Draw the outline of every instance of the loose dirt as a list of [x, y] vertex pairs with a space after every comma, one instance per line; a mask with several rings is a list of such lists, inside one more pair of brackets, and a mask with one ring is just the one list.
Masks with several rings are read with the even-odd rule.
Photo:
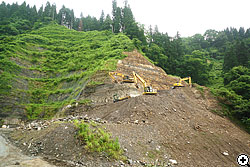
[[[241, 152], [250, 155], [250, 135], [235, 125], [227, 119], [215, 113], [221, 110], [217, 100], [209, 92], [208, 88], [203, 87], [204, 91], [199, 90], [194, 87], [190, 88], [187, 84], [181, 88], [171, 89], [172, 84], [177, 82], [178, 78], [167, 75], [163, 70], [155, 66], [151, 63], [138, 52], [135, 51], [130, 53], [126, 53], [128, 57], [118, 62], [117, 71], [132, 76], [132, 72], [134, 71], [144, 78], [148, 84], [159, 90], [158, 95], [142, 95], [142, 84], [138, 90], [133, 83], [113, 83], [106, 72], [102, 72], [96, 75], [95, 79], [102, 78], [104, 84], [90, 88], [86, 88], [80, 96], [80, 99], [88, 98], [93, 102], [87, 106], [77, 105], [68, 108], [66, 113], [76, 116], [82, 116], [97, 120], [98, 124], [103, 127], [115, 137], [118, 137], [121, 145], [125, 152], [125, 155], [128, 159], [127, 163], [115, 162], [102, 155], [87, 152], [76, 137], [76, 130], [73, 124], [68, 122], [52, 123], [46, 128], [39, 131], [35, 130], [17, 130], [10, 138], [14, 141], [18, 141], [17, 145], [28, 153], [39, 155], [59, 166], [146, 166], [146, 164], [158, 164], [164, 166], [184, 166], [195, 167], [199, 166], [203, 167], [218, 166], [233, 167], [237, 166], [236, 158]], [[140, 95], [123, 101], [113, 103], [113, 95], [117, 93], [120, 97], [135, 94]], [[28, 148], [29, 143], [33, 144]], [[25, 147], [23, 143], [28, 143]]]

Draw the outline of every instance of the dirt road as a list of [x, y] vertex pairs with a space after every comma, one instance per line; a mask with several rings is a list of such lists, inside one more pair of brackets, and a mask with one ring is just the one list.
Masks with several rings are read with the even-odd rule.
[[37, 157], [30, 157], [23, 154], [20, 150], [9, 143], [2, 135], [5, 131], [6, 134], [6, 131], [0, 130], [0, 167], [56, 167], [54, 166], [49, 164], [41, 159]]

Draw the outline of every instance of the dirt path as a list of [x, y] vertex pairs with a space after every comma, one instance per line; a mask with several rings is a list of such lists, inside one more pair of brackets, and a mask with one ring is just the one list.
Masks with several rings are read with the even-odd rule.
[[6, 140], [1, 134], [2, 132], [3, 134], [3, 130], [0, 130], [0, 162], [0, 167], [56, 167], [53, 165], [51, 165], [41, 159], [37, 157], [30, 157], [25, 155], [17, 148], [12, 145], [8, 142]]

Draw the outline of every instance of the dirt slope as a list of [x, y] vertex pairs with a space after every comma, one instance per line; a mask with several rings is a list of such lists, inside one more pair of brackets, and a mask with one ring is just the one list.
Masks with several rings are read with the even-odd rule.
[[[155, 88], [160, 90], [157, 96], [153, 95], [136, 96], [126, 100], [115, 103], [112, 102], [112, 96], [116, 93], [122, 96], [134, 94], [138, 95], [142, 94], [142, 88], [136, 89], [134, 83], [113, 83], [106, 72], [99, 72], [93, 79], [98, 80], [102, 80], [104, 84], [84, 90], [79, 99], [87, 98], [93, 100], [89, 107], [79, 105], [75, 107], [68, 108], [66, 113], [73, 115], [95, 120], [101, 120], [103, 126], [116, 137], [118, 137], [125, 154], [129, 158], [129, 163], [125, 166], [143, 166], [150, 163], [152, 164], [157, 163], [170, 166], [172, 161], [173, 166], [186, 166], [195, 167], [200, 166], [204, 167], [217, 166], [233, 167], [237, 165], [236, 160], [238, 154], [243, 153], [250, 155], [250, 135], [243, 131], [228, 120], [212, 112], [221, 109], [215, 100], [209, 93], [208, 89], [204, 87], [204, 92], [198, 91], [195, 87], [191, 88], [187, 86], [182, 88], [170, 89], [173, 83], [179, 79], [167, 75], [163, 70], [155, 66], [136, 51], [128, 53], [128, 57], [118, 62], [117, 71], [130, 75], [134, 71], [140, 75]], [[79, 161], [87, 166], [106, 166], [113, 165], [104, 160], [100, 159], [92, 161], [88, 153], [81, 151], [82, 146], [78, 146], [76, 139], [74, 138], [75, 132], [74, 128], [66, 124], [56, 124], [57, 128], [53, 128], [54, 124], [38, 132], [27, 132], [38, 136], [29, 138], [24, 136], [20, 140], [22, 144], [27, 138], [27, 143], [32, 142], [41, 142], [46, 146], [46, 150], [41, 150], [36, 153], [42, 156], [45, 154], [58, 160]], [[54, 144], [61, 143], [60, 149], [55, 151]], [[80, 159], [74, 157], [79, 157], [79, 153], [84, 158]], [[66, 144], [69, 148], [62, 146]], [[173, 160], [177, 161], [176, 165]], [[86, 161], [92, 162], [87, 164]]]
[[[93, 117], [100, 118], [112, 122], [106, 126], [111, 131], [114, 136], [118, 136], [122, 145], [128, 149], [128, 153], [131, 157], [142, 160], [151, 161], [156, 158], [166, 162], [166, 157], [176, 159], [180, 166], [235, 166], [237, 155], [241, 153], [245, 153], [250, 154], [250, 135], [243, 131], [237, 127], [227, 119], [210, 112], [212, 111], [221, 110], [216, 100], [210, 95], [206, 88], [204, 93], [199, 91], [195, 88], [190, 88], [187, 86], [183, 88], [169, 89], [178, 79], [168, 75], [160, 68], [153, 65], [138, 52], [127, 53], [128, 57], [118, 62], [118, 71], [131, 76], [133, 70], [143, 77], [149, 83], [160, 91], [157, 96], [140, 96], [116, 103], [111, 103], [99, 105], [97, 103], [94, 108], [87, 112], [81, 113]], [[122, 85], [117, 84], [113, 86], [120, 91], [118, 87], [123, 91], [127, 85], [127, 94], [130, 94], [131, 88], [135, 85], [127, 83]], [[109, 92], [115, 92], [110, 86], [107, 91], [104, 85], [99, 91], [97, 87], [95, 94], [99, 94], [100, 91]], [[140, 89], [139, 93], [143, 92]]]

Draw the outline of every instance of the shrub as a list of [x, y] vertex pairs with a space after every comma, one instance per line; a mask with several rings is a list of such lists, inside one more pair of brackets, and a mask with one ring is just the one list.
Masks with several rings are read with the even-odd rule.
[[123, 151], [120, 146], [118, 139], [117, 137], [115, 140], [112, 139], [110, 134], [106, 132], [101, 128], [97, 128], [99, 127], [94, 123], [89, 124], [82, 122], [75, 121], [75, 125], [78, 129], [78, 137], [85, 145], [85, 147], [88, 151], [93, 152], [103, 152], [107, 153], [108, 156], [112, 158], [117, 159], [125, 160], [125, 158], [123, 155]]

